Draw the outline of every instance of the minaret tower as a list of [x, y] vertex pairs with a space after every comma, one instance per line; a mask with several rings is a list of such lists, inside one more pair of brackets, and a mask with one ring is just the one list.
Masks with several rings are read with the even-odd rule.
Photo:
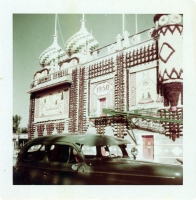
[[159, 55], [159, 69], [158, 73], [159, 83], [159, 92], [164, 98], [164, 106], [170, 106], [170, 111], [176, 111], [176, 107], [183, 104], [183, 34], [182, 36], [183, 28], [183, 16], [179, 14], [157, 14], [154, 18], [155, 28], [153, 36], [157, 35], [158, 39]]
[[73, 36], [68, 39], [65, 45], [65, 47], [67, 55], [69, 55], [70, 58], [75, 58], [75, 57], [79, 58], [81, 64], [92, 59], [91, 55], [94, 49], [95, 51], [99, 46], [98, 42], [88, 31], [85, 26], [85, 22], [86, 22], [84, 15], [84, 13], [81, 22], [81, 26], [80, 30], [73, 35]]
[[43, 68], [47, 68], [50, 69], [50, 73], [52, 73], [59, 70], [60, 68], [60, 67], [66, 58], [65, 57], [65, 51], [58, 45], [57, 38], [57, 13], [55, 16], [55, 23], [54, 38], [52, 45], [49, 47], [40, 55], [39, 60], [40, 64]]
[[[57, 14], [55, 14], [55, 32], [53, 38], [54, 36], [54, 40], [53, 44], [56, 48], [57, 44], [58, 46], [57, 41]], [[53, 63], [53, 72], [57, 71], [58, 69], [55, 68], [59, 68], [59, 67], [57, 63]], [[53, 56], [58, 57], [58, 52], [55, 52], [55, 55]]]

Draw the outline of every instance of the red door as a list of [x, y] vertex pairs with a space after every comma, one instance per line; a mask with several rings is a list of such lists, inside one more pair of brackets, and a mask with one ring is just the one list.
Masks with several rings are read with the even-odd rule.
[[146, 159], [153, 160], [154, 158], [154, 139], [153, 135], [146, 135], [142, 136], [143, 138], [143, 158]]
[[100, 116], [105, 116], [107, 115], [102, 112], [102, 109], [106, 107], [106, 98], [99, 99], [100, 101]]

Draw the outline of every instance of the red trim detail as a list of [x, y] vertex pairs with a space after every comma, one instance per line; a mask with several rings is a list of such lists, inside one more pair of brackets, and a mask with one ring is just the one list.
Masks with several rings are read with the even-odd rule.
[[171, 83], [163, 84], [163, 89], [164, 97], [166, 105], [163, 106], [168, 106], [168, 103], [170, 103], [171, 107], [175, 107], [178, 105], [179, 97], [180, 92], [182, 95], [183, 91], [183, 87], [182, 83], [177, 82], [173, 82]]
[[79, 64], [79, 58], [75, 57], [74, 57], [72, 58], [71, 58], [59, 63], [60, 66], [62, 66], [62, 64], [68, 62], [68, 63], [72, 61], [70, 60], [76, 59]]
[[[170, 44], [169, 46], [169, 44], [165, 42], [164, 44], [163, 42], [161, 49], [160, 50], [159, 57], [164, 63], [168, 63], [167, 62], [171, 56], [175, 51], [171, 46]], [[164, 45], [166, 45], [172, 50], [168, 56], [166, 60], [162, 58], [161, 54], [162, 48], [163, 50]]]
[[41, 73], [46, 70], [47, 72], [47, 74], [49, 74], [49, 70], [46, 68], [45, 68], [41, 70], [36, 72], [34, 75], [34, 79], [36, 75], [36, 74]]
[[169, 15], [167, 14], [156, 14], [154, 17], [153, 22], [154, 20], [154, 23], [159, 20], [161, 16], [165, 15]]
[[[166, 15], [170, 15], [168, 14], [156, 14], [154, 17], [153, 22], [154, 20], [154, 23], [159, 20], [161, 16]], [[179, 14], [182, 15], [183, 17], [183, 14]]]

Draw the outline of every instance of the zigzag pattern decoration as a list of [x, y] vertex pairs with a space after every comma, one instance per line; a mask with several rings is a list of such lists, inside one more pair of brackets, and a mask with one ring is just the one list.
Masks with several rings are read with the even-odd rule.
[[183, 69], [180, 69], [180, 70], [178, 73], [174, 67], [169, 74], [167, 69], [166, 68], [162, 74], [159, 73], [159, 80], [162, 82], [166, 80], [171, 80], [180, 79], [184, 79], [180, 76], [183, 74]]
[[165, 33], [166, 35], [167, 31], [170, 31], [172, 34], [172, 36], [176, 29], [180, 34], [181, 35], [183, 31], [183, 26], [179, 24], [174, 24], [172, 25], [166, 25], [158, 29], [157, 31], [159, 34], [163, 34], [165, 37]]
[[67, 42], [65, 47], [66, 49], [67, 54], [71, 55], [75, 53], [78, 53], [88, 45], [88, 48], [92, 51], [98, 48], [99, 46], [97, 40], [85, 29], [86, 30], [82, 29], [81, 30], [72, 36]]
[[52, 63], [60, 65], [60, 63], [62, 63], [65, 59], [65, 51], [61, 49], [61, 48], [55, 41], [51, 46], [42, 53], [39, 58], [40, 65], [43, 67], [51, 65]]

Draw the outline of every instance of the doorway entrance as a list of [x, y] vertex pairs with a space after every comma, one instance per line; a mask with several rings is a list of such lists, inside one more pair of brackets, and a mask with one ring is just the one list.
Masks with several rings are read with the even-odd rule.
[[143, 140], [143, 158], [145, 159], [154, 160], [154, 136], [152, 135], [144, 135], [142, 136]]
[[100, 104], [100, 116], [106, 116], [106, 114], [101, 111], [103, 110], [101, 109], [106, 108], [106, 98], [101, 98], [100, 100], [99, 98]]

